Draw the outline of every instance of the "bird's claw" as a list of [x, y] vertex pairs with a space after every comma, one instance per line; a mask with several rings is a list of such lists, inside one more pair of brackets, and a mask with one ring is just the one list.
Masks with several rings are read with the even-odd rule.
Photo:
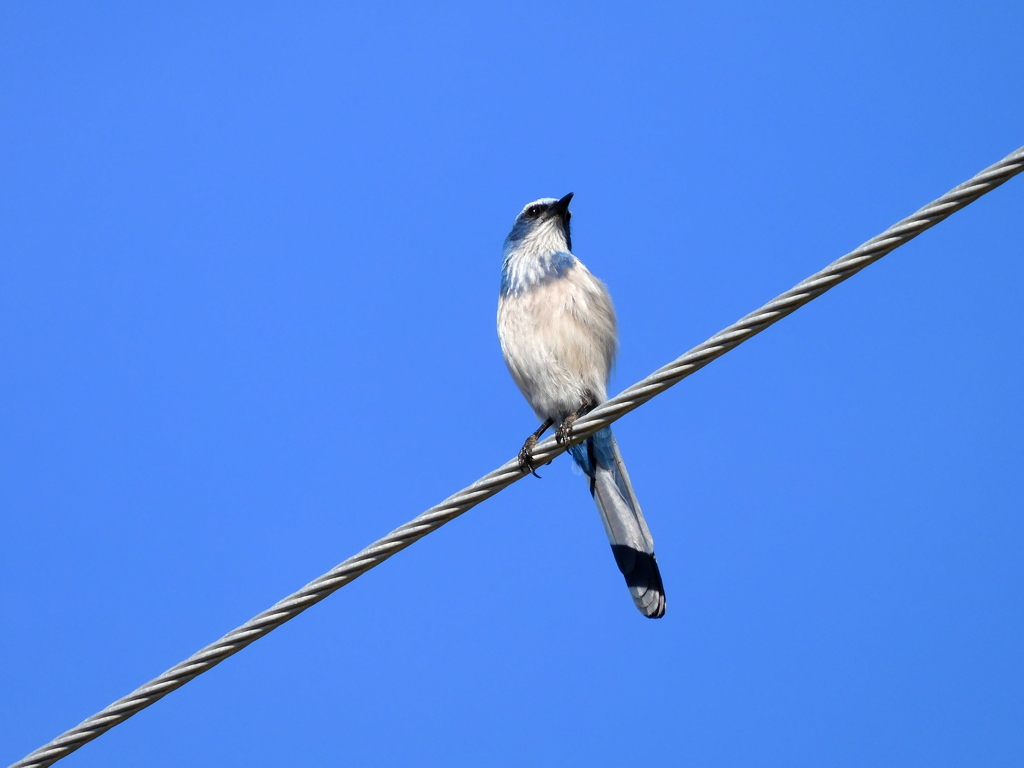
[[518, 456], [519, 467], [521, 472], [533, 474], [536, 478], [542, 477], [536, 473], [532, 453], [534, 448], [538, 442], [538, 437], [531, 435], [524, 444]]
[[577, 418], [577, 414], [571, 414], [560, 424], [555, 433], [556, 441], [561, 445], [567, 445], [571, 442], [573, 434], [573, 425]]

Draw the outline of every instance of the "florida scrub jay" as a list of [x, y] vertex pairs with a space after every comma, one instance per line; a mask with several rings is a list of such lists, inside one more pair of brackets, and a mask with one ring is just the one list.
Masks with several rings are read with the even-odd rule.
[[[545, 430], [555, 424], [558, 443], [572, 441], [572, 422], [607, 399], [606, 386], [617, 348], [616, 316], [607, 289], [571, 252], [569, 203], [572, 193], [560, 199], [545, 198], [527, 205], [517, 217], [505, 242], [497, 325], [502, 352], [511, 375], [543, 425], [525, 443], [519, 457], [523, 471], [533, 471], [532, 450]], [[654, 544], [610, 428], [605, 428], [569, 450], [587, 478], [615, 557], [638, 609], [650, 619], [663, 616], [666, 603], [663, 585], [654, 552]]]

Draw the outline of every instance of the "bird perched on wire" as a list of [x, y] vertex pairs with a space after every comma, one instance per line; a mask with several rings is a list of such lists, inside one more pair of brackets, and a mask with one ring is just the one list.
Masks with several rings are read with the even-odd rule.
[[[502, 353], [512, 376], [542, 425], [527, 438], [518, 458], [523, 472], [534, 472], [532, 451], [544, 431], [556, 424], [556, 438], [560, 444], [571, 443], [573, 422], [607, 399], [606, 386], [617, 349], [616, 317], [607, 288], [571, 253], [569, 194], [559, 200], [544, 198], [527, 205], [517, 217], [505, 241], [497, 324]], [[665, 595], [651, 536], [610, 428], [606, 427], [569, 450], [587, 478], [615, 557], [638, 609], [647, 617], [658, 618], [665, 613]]]

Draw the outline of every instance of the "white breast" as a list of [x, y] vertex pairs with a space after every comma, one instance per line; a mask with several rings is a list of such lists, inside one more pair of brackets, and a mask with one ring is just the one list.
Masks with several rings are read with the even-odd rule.
[[498, 332], [505, 361], [514, 380], [539, 418], [560, 421], [579, 407], [585, 395], [599, 403], [606, 399], [606, 388], [617, 347], [616, 320], [610, 297], [604, 286], [578, 261], [563, 277], [542, 282], [516, 294], [500, 297], [498, 311]]

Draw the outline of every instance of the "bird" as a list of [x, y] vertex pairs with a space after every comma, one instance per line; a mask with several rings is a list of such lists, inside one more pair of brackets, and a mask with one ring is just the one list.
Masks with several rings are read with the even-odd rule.
[[569, 451], [587, 479], [616, 561], [640, 613], [649, 618], [662, 618], [666, 605], [665, 592], [654, 550], [654, 542], [609, 426], [573, 445], [572, 423], [607, 399], [607, 384], [618, 346], [616, 317], [609, 291], [572, 252], [570, 225], [572, 192], [559, 199], [545, 197], [524, 206], [504, 243], [497, 321], [497, 329], [502, 353], [510, 374], [542, 425], [526, 439], [518, 458], [521, 472], [536, 474], [532, 453], [540, 437], [553, 425], [558, 444], [571, 444]]

